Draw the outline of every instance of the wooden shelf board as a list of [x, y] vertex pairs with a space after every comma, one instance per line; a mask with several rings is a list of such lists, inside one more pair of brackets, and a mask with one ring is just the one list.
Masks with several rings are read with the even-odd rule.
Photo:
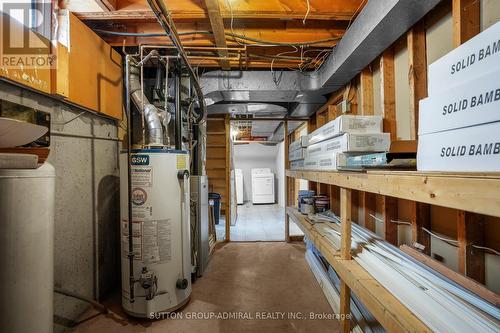
[[476, 213], [500, 217], [500, 178], [500, 174], [448, 173], [405, 171], [379, 171], [357, 172], [286, 170], [286, 176], [327, 184], [409, 200], [468, 211]]
[[306, 218], [293, 207], [287, 207], [287, 213], [308, 238], [316, 247], [335, 270], [340, 277], [356, 295], [372, 314], [388, 332], [431, 332], [431, 330], [422, 322], [407, 308], [402, 304], [386, 289], [382, 286], [364, 269], [355, 260], [341, 260], [337, 249], [333, 248], [313, 226]]

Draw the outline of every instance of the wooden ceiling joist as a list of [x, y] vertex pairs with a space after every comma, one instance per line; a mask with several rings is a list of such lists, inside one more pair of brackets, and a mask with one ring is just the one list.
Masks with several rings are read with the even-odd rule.
[[103, 13], [108, 13], [116, 11], [117, 7], [117, 0], [95, 0], [98, 5], [106, 12]]
[[[219, 57], [227, 58], [228, 56], [225, 32], [224, 28], [224, 24], [221, 15], [219, 5], [217, 0], [205, 0], [205, 3], [209, 17], [211, 26], [211, 30], [215, 41], [216, 47], [220, 48], [219, 53]], [[227, 59], [222, 59], [220, 62], [222, 69], [227, 70], [231, 68], [229, 63]]]

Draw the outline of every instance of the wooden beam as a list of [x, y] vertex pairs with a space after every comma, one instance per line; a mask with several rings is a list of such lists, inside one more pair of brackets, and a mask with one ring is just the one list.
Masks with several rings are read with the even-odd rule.
[[411, 201], [411, 213], [412, 233], [412, 243], [417, 243], [424, 246], [423, 252], [429, 256], [431, 252], [431, 246], [430, 235], [421, 228], [427, 228], [429, 231], [431, 227], [431, 212], [430, 205], [422, 203]]
[[401, 250], [426, 265], [462, 286], [472, 292], [483, 298], [498, 307], [500, 307], [500, 295], [499, 295], [488, 289], [483, 285], [474, 280], [454, 271], [438, 261], [406, 245], [401, 245]]
[[366, 192], [359, 192], [359, 205], [362, 209], [359, 216], [359, 223], [374, 233], [376, 230], [376, 222], [373, 217], [376, 213], [376, 197], [374, 193]]
[[484, 216], [467, 212], [458, 209], [457, 214], [457, 228], [458, 250], [458, 271], [479, 282], [484, 284], [485, 280], [485, 256], [483, 250], [473, 247], [473, 245], [484, 246]]
[[500, 198], [498, 194], [500, 190], [500, 176], [489, 174], [462, 174], [404, 171], [369, 171], [365, 173], [347, 172], [304, 171], [286, 170], [288, 177], [295, 177], [315, 182], [319, 182], [384, 195], [446, 207], [465, 210], [481, 214], [500, 217]]
[[392, 221], [398, 221], [398, 203], [397, 198], [387, 196], [383, 196], [382, 201], [382, 216], [384, 231], [384, 237], [386, 241], [394, 245], [398, 245], [398, 225]]
[[453, 42], [455, 48], [459, 46], [480, 32], [480, 0], [453, 0], [452, 5], [453, 27]]
[[374, 115], [374, 105], [373, 82], [373, 74], [370, 68], [367, 67], [361, 72], [360, 77], [361, 99], [361, 113], [364, 115]]
[[225, 213], [225, 224], [226, 228], [225, 233], [225, 241], [228, 242], [230, 241], [230, 236], [231, 214], [231, 193], [230, 189], [231, 189], [230, 185], [231, 173], [231, 147], [230, 128], [230, 124], [229, 115], [226, 115], [224, 120], [225, 138], [225, 165], [226, 177], [225, 181], [226, 195], [226, 200], [225, 204], [226, 208]]
[[117, 0], [95, 0], [96, 4], [104, 10], [105, 10], [105, 14], [106, 13], [112, 12], [116, 10]]
[[392, 48], [388, 48], [382, 55], [380, 59], [380, 78], [381, 100], [381, 106], [383, 117], [383, 126], [384, 132], [387, 132], [391, 134], [391, 141], [397, 140], [396, 110], [395, 107], [395, 88], [394, 65], [394, 52]]
[[[340, 197], [341, 205], [340, 209], [341, 225], [341, 258], [347, 260], [351, 259], [351, 216], [352, 208], [351, 206], [352, 202], [351, 200], [352, 194], [350, 189], [342, 188], [340, 190]], [[346, 316], [341, 322], [342, 332], [346, 333], [350, 333], [350, 290], [346, 283], [341, 279], [340, 286], [340, 314]]]
[[351, 204], [351, 195], [352, 197], [351, 189], [341, 188], [340, 191], [340, 197], [341, 205], [340, 209], [341, 225], [341, 259], [351, 259]]
[[[283, 146], [284, 152], [284, 163], [285, 169], [289, 169], [289, 144], [288, 125], [288, 121], [285, 120], [283, 124], [284, 126], [284, 142]], [[292, 188], [291, 183], [294, 183], [294, 179], [291, 178], [285, 175], [285, 181], [284, 183], [285, 187], [284, 192], [286, 196], [285, 201], [288, 207], [290, 204], [290, 193], [289, 188]], [[285, 214], [285, 241], [290, 243], [290, 234], [289, 230], [290, 226], [290, 220], [288, 214]]]
[[[219, 4], [217, 0], [205, 0], [205, 3], [209, 17], [211, 25], [213, 35], [217, 47], [222, 49], [218, 51], [220, 57], [228, 58], [228, 55], [224, 25], [220, 11]], [[225, 59], [220, 61], [221, 68], [228, 71], [231, 67], [229, 61]]]
[[409, 62], [409, 71], [408, 76], [410, 92], [410, 136], [411, 140], [416, 140], [418, 135], [419, 105], [419, 101], [427, 96], [427, 70], [425, 26], [423, 21], [421, 21], [412, 27], [412, 28], [407, 34], [407, 43]]

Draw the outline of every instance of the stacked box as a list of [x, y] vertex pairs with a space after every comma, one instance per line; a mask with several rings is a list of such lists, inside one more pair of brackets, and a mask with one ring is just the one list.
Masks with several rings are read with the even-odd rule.
[[308, 141], [308, 145], [312, 145], [340, 135], [344, 133], [358, 134], [377, 133], [382, 133], [382, 116], [366, 116], [346, 115], [342, 115], [322, 126], [309, 134]]
[[291, 161], [290, 164], [290, 169], [293, 170], [302, 170], [304, 167], [304, 161], [303, 159], [301, 160]]
[[301, 149], [302, 148], [306, 148], [308, 144], [308, 136], [306, 135], [304, 136], [302, 136], [297, 140], [293, 142], [289, 145], [289, 152], [290, 152]]
[[300, 148], [300, 149], [289, 152], [289, 161], [293, 161], [300, 160], [305, 158], [306, 150], [306, 148]]
[[500, 23], [497, 23], [429, 66], [429, 97], [420, 101], [419, 116], [419, 140], [417, 158], [417, 169], [423, 171], [478, 172], [500, 172], [500, 80]]
[[315, 170], [320, 170], [329, 171], [336, 170], [340, 167], [345, 167], [346, 165], [347, 155], [342, 153], [333, 153], [328, 155], [322, 155], [315, 157], [307, 157], [304, 161], [304, 169]]
[[428, 75], [428, 95], [433, 96], [474, 79], [489, 73], [499, 66], [500, 60], [500, 21], [447, 54], [430, 65]]
[[345, 134], [338, 136], [316, 144], [308, 146], [306, 156], [308, 158], [329, 155], [333, 153], [374, 152], [385, 152], [389, 150], [390, 146], [390, 133], [366, 134], [359, 134], [345, 133]]

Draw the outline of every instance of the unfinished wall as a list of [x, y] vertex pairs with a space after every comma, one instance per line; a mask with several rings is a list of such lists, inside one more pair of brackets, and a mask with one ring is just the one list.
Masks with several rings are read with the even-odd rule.
[[[56, 173], [55, 242], [55, 285], [92, 298], [104, 295], [118, 288], [120, 279], [119, 246], [119, 196], [117, 127], [114, 121], [88, 113], [80, 114], [83, 110], [69, 106], [48, 97], [28, 91], [4, 82], [0, 82], [0, 98], [50, 113], [52, 117], [51, 140], [49, 162], [54, 165]], [[88, 308], [88, 304], [55, 294], [55, 332], [63, 331], [68, 324]]]
[[277, 192], [277, 202], [281, 207], [285, 207], [285, 170], [284, 153], [285, 155], [284, 146], [284, 141], [283, 141], [277, 145], [278, 150], [275, 159], [276, 168]]

